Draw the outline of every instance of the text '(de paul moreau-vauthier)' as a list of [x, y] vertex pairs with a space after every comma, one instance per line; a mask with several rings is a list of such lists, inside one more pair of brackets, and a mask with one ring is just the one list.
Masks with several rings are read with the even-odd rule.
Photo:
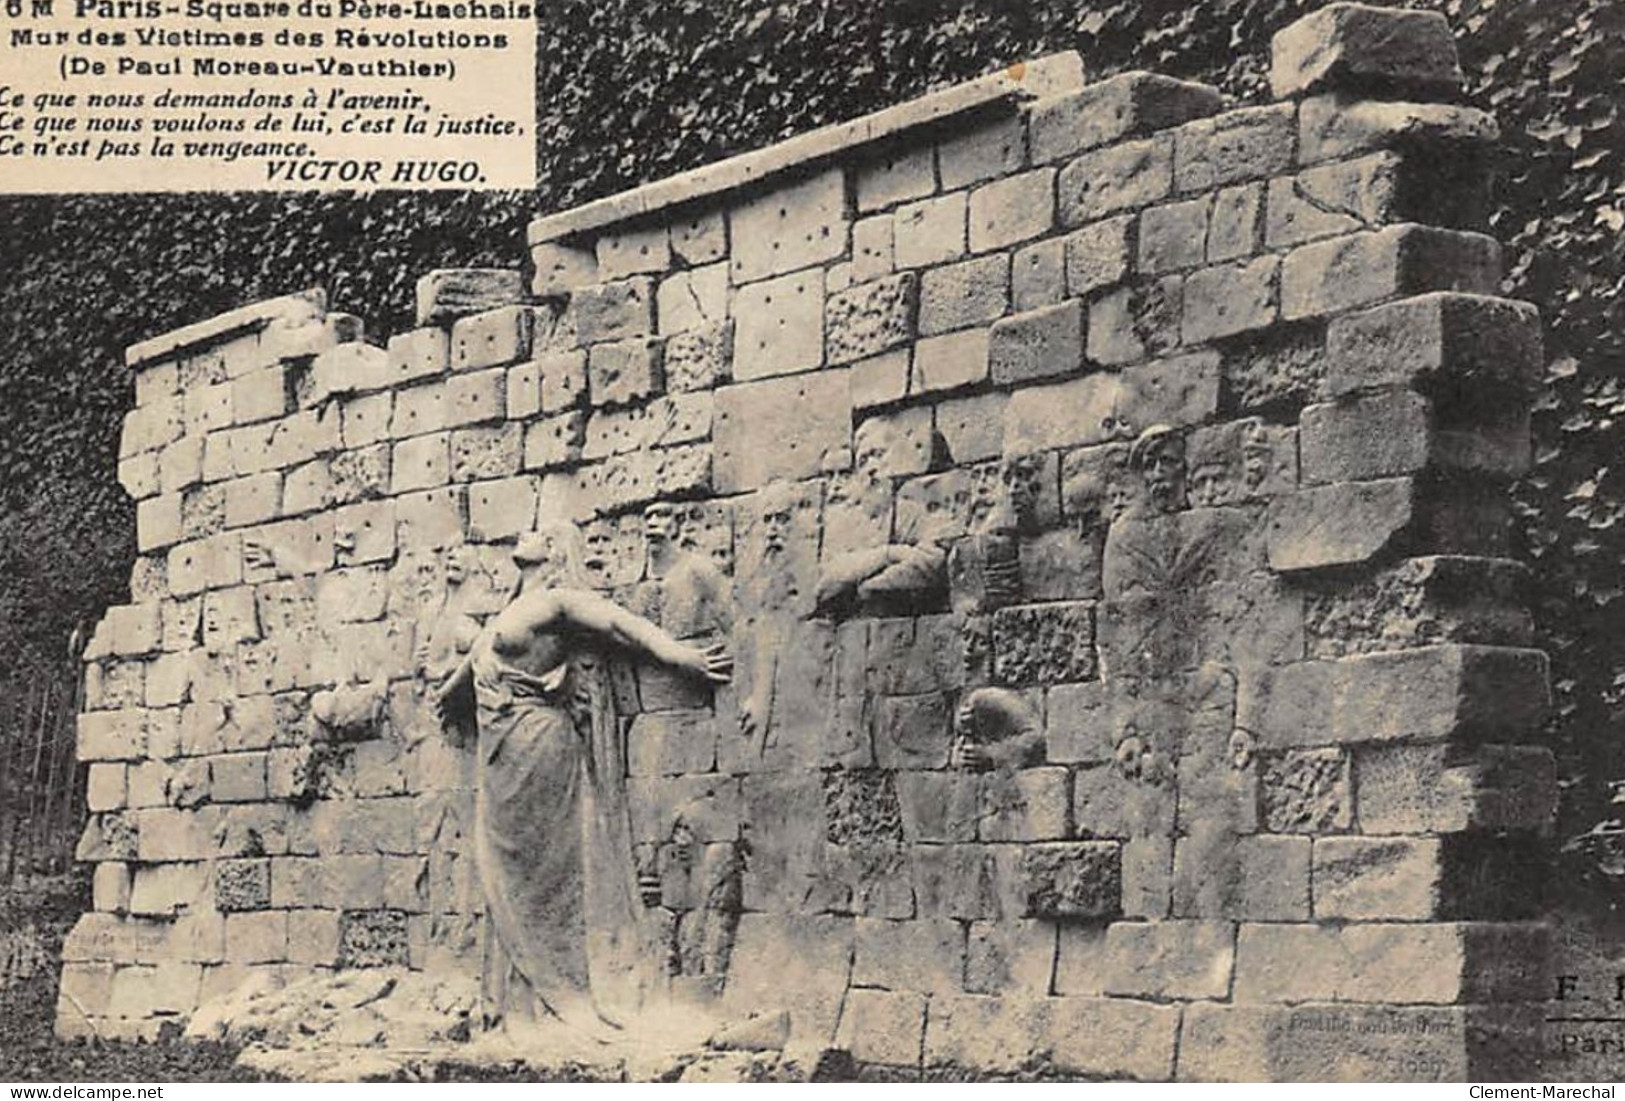
[[529, 188], [534, 184], [535, 11], [531, 4], [494, 0], [391, 0], [0, 0], [0, 193], [234, 190]]

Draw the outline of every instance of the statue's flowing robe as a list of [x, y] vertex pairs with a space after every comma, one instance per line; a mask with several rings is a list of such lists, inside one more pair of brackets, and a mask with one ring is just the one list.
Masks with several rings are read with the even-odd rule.
[[478, 709], [477, 852], [488, 921], [483, 982], [488, 1020], [556, 1020], [591, 1035], [600, 1035], [632, 1018], [650, 984], [654, 954], [638, 900], [625, 786], [625, 759], [603, 662], [584, 654], [539, 677], [502, 660], [486, 643], [473, 655], [474, 693]]

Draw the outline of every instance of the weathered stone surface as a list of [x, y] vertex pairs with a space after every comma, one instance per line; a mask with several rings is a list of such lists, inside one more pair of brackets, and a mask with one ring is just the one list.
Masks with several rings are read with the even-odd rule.
[[1077, 227], [1121, 210], [1146, 206], [1167, 196], [1173, 188], [1174, 142], [1169, 138], [1160, 138], [1131, 142], [1083, 154], [1062, 168], [1057, 181], [1059, 220], [1063, 227]]
[[1087, 328], [1087, 351], [1090, 361], [1110, 366], [1134, 363], [1170, 351], [1179, 344], [1182, 307], [1183, 278], [1176, 275], [1119, 287], [1091, 304]]
[[1122, 899], [1121, 847], [1115, 842], [1091, 841], [1030, 845], [1022, 850], [1022, 890], [1025, 901], [1024, 915], [1048, 919], [1111, 918], [1121, 913]]
[[661, 392], [664, 384], [662, 344], [644, 339], [595, 345], [589, 352], [588, 367], [588, 385], [589, 399], [594, 406], [620, 405], [645, 399]]
[[590, 249], [573, 247], [555, 242], [545, 242], [532, 245], [530, 252], [534, 273], [531, 285], [531, 292], [538, 297], [554, 297], [568, 295], [579, 288], [599, 282], [595, 253]]
[[672, 250], [667, 226], [659, 225], [650, 227], [629, 228], [599, 237], [595, 242], [595, 257], [600, 278], [607, 281], [628, 275], [666, 271], [672, 264]]
[[1067, 291], [1074, 296], [1087, 296], [1127, 279], [1134, 260], [1136, 218], [1132, 215], [1123, 215], [1089, 224], [1067, 236], [1065, 240]]
[[1066, 296], [1065, 261], [1065, 238], [1050, 238], [1029, 246], [1017, 252], [1012, 259], [1012, 304], [1015, 311], [1022, 312], [1057, 304]]
[[654, 331], [656, 300], [651, 280], [643, 277], [577, 289], [571, 296], [569, 312], [576, 330], [578, 346], [588, 346], [602, 342], [628, 339], [649, 335]]
[[988, 323], [1001, 317], [1009, 308], [1010, 261], [1008, 255], [998, 254], [928, 270], [920, 277], [919, 334], [929, 336]]
[[1558, 795], [1551, 750], [1536, 746], [1485, 746], [1470, 750], [1444, 745], [1398, 745], [1376, 744], [1355, 748], [1354, 772], [1362, 828], [1373, 833], [1446, 833], [1481, 828], [1486, 830], [1523, 829], [1539, 832], [1549, 831]]
[[962, 133], [945, 138], [937, 148], [938, 170], [942, 189], [949, 192], [988, 179], [1010, 175], [1026, 165], [1028, 143], [1026, 121], [1019, 113], [979, 124]]
[[263, 859], [221, 861], [215, 867], [215, 907], [222, 912], [244, 911], [265, 909], [270, 906], [270, 863]]
[[530, 358], [538, 319], [536, 311], [526, 306], [510, 306], [461, 318], [451, 328], [451, 364], [454, 370], [471, 370], [514, 363]]
[[677, 272], [661, 281], [656, 295], [658, 329], [663, 335], [699, 328], [726, 320], [729, 295], [726, 264], [716, 263], [704, 267]]
[[1033, 997], [1048, 994], [1056, 966], [1057, 927], [1051, 923], [1038, 920], [1018, 920], [1002, 922], [973, 922], [968, 929], [965, 964], [965, 990], [970, 993], [995, 994]]
[[1269, 921], [1306, 921], [1310, 914], [1310, 841], [1305, 837], [1237, 836], [1226, 829], [1207, 829], [1199, 822], [1190, 835], [1176, 840], [1173, 882], [1173, 916], [1179, 918], [1221, 918]]
[[1212, 202], [1208, 195], [1200, 198], [1151, 207], [1141, 213], [1138, 225], [1138, 254], [1136, 269], [1140, 274], [1158, 274], [1192, 268], [1202, 264], [1206, 253], [1208, 226]]
[[1263, 826], [1270, 831], [1323, 833], [1350, 828], [1353, 807], [1350, 757], [1346, 750], [1334, 747], [1293, 750], [1265, 758], [1259, 787]]
[[1263, 225], [1264, 187], [1261, 183], [1250, 183], [1220, 189], [1214, 196], [1207, 237], [1207, 259], [1211, 263], [1244, 258], [1258, 251], [1261, 245], [1260, 237]]
[[994, 674], [999, 683], [1013, 685], [1040, 684], [1090, 680], [1095, 674], [1094, 643], [1094, 605], [1089, 601], [1001, 608], [995, 613], [993, 622]]
[[840, 1025], [835, 1039], [836, 1047], [862, 1062], [887, 1066], [915, 1067], [919, 1063], [926, 1011], [925, 995], [860, 988], [851, 991], [842, 1010]]
[[1083, 360], [1083, 313], [1081, 303], [1074, 300], [1006, 318], [994, 324], [989, 334], [987, 359], [992, 380], [997, 384], [1010, 385], [1070, 373], [1079, 369]]
[[1270, 83], [1272, 96], [1282, 98], [1330, 88], [1357, 91], [1379, 90], [1387, 94], [1397, 89], [1448, 98], [1461, 91], [1462, 76], [1449, 24], [1441, 13], [1397, 10], [1353, 3], [1334, 3], [1301, 19], [1273, 35]]
[[1112, 442], [1132, 433], [1135, 426], [1163, 424], [1176, 426], [1200, 423], [1217, 410], [1219, 383], [1219, 356], [1203, 352], [1159, 361], [1113, 374], [1096, 374], [1067, 382], [1022, 388], [1011, 395], [1004, 412], [1004, 445], [1007, 452], [1024, 454], [1049, 449]]
[[[825, 308], [827, 358], [831, 364], [840, 364], [875, 356], [908, 341], [912, 335], [917, 296], [917, 282], [913, 273], [904, 273], [862, 285], [829, 298]], [[756, 377], [747, 373], [740, 378]]]
[[1218, 90], [1210, 86], [1182, 81], [1144, 72], [1130, 72], [1090, 85], [1069, 96], [1038, 101], [1030, 112], [1032, 160], [1041, 164], [1116, 141], [1171, 127], [1218, 111], [1222, 103]]
[[416, 287], [417, 323], [419, 327], [447, 327], [462, 317], [522, 302], [524, 291], [521, 273], [517, 270], [501, 269], [451, 269], [431, 272], [419, 279]]

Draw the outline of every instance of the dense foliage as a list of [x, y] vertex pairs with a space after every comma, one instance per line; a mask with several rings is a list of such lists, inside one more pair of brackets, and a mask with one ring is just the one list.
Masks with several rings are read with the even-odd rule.
[[[1004, 0], [894, 0], [878, 5], [815, 0], [552, 0], [539, 13], [538, 184], [536, 194], [36, 198], [0, 200], [0, 545], [0, 646], [59, 661], [68, 630], [120, 596], [132, 549], [132, 512], [113, 479], [119, 418], [131, 397], [119, 350], [136, 339], [255, 298], [322, 283], [338, 307], [363, 315], [381, 333], [403, 324], [416, 274], [435, 266], [517, 262], [525, 220], [921, 93], [1019, 59], [1076, 48], [1096, 77], [1136, 67], [1215, 83], [1240, 101], [1261, 97], [1270, 33], [1319, 4], [1303, 0], [1140, 0], [1009, 3]], [[1618, 571], [1625, 529], [1625, 394], [1620, 307], [1625, 225], [1625, 7], [1610, 0], [1435, 0], [1456, 27], [1473, 101], [1498, 113], [1507, 139], [1493, 232], [1509, 244], [1506, 293], [1538, 302], [1547, 321], [1550, 388], [1537, 414], [1538, 466], [1519, 491], [1542, 643], [1553, 652], [1560, 707], [1557, 735], [1575, 784], [1569, 825], [1580, 830], [1599, 814], [1604, 779], [1625, 774], [1619, 729], [1625, 714], [1625, 588]]]

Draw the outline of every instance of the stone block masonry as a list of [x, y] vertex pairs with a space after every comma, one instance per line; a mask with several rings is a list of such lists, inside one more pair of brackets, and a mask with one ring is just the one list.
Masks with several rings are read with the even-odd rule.
[[[245, 980], [278, 986], [329, 970], [392, 966], [478, 976], [482, 891], [474, 840], [474, 749], [443, 738], [425, 695], [512, 593], [514, 542], [541, 523], [582, 527], [589, 584], [680, 637], [721, 641], [737, 661], [734, 685], [713, 695], [663, 668], [612, 666], [612, 705], [624, 740], [627, 831], [662, 981], [724, 1017], [787, 1010], [789, 1049], [810, 1056], [834, 1048], [892, 1074], [1033, 1070], [1131, 1078], [1483, 1077], [1527, 1040], [1524, 1002], [1541, 997], [1547, 934], [1521, 881], [1540, 855], [1555, 797], [1551, 752], [1536, 741], [1549, 696], [1508, 550], [1505, 487], [1528, 463], [1527, 415], [1542, 357], [1534, 309], [1496, 297], [1502, 257], [1471, 206], [1494, 120], [1450, 105], [1462, 78], [1447, 26], [1433, 14], [1335, 3], [1276, 35], [1271, 104], [1227, 105], [1214, 89], [1137, 72], [1085, 85], [1075, 57], [1051, 58], [533, 224], [525, 266], [427, 275], [419, 284], [418, 327], [374, 344], [314, 292], [257, 304], [129, 349], [139, 402], [126, 419], [119, 474], [139, 516], [135, 602], [109, 612], [89, 647], [78, 755], [91, 766], [83, 858], [97, 864], [94, 907], [71, 936], [59, 1019], [64, 1032], [144, 1036]], [[141, 984], [169, 965], [192, 969], [156, 997]], [[1440, 210], [1438, 164], [1464, 203]]]

